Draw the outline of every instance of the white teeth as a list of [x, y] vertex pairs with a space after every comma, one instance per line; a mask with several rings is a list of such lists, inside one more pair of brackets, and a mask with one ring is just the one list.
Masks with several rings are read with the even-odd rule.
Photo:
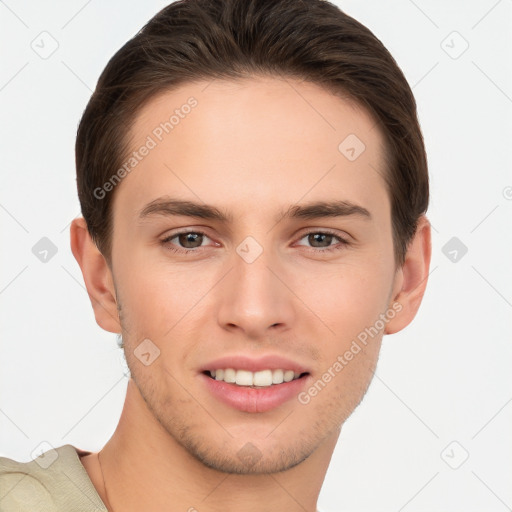
[[272, 380], [273, 375], [271, 370], [262, 370], [264, 371], [255, 372], [253, 378], [253, 385], [258, 386], [270, 386], [272, 383], [273, 378]]
[[235, 383], [236, 381], [236, 372], [234, 369], [230, 368], [224, 370], [224, 378], [223, 380], [228, 383]]
[[290, 382], [294, 377], [294, 372], [291, 370], [289, 370], [284, 372], [284, 382]]
[[268, 387], [272, 385], [282, 384], [284, 382], [289, 382], [300, 377], [301, 374], [290, 370], [277, 369], [273, 370], [268, 369], [255, 372], [244, 370], [236, 370], [232, 368], [225, 369], [220, 369], [212, 370], [209, 372], [212, 378], [216, 380], [221, 380], [228, 383], [234, 383], [240, 386], [245, 386]]
[[279, 384], [283, 382], [284, 380], [283, 376], [284, 374], [283, 370], [279, 369], [275, 369], [277, 370], [273, 370], [272, 375], [272, 383], [275, 384]]
[[240, 386], [252, 386], [253, 384], [253, 373], [249, 371], [243, 370], [237, 370], [236, 375], [236, 384]]

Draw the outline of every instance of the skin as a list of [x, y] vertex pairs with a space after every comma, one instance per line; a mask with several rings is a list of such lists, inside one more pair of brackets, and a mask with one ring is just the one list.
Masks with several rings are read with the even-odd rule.
[[[111, 267], [92, 242], [82, 217], [71, 225], [71, 247], [82, 271], [98, 324], [109, 332], [122, 333], [127, 361], [131, 371], [124, 408], [116, 431], [100, 452], [106, 492], [96, 452], [81, 459], [102, 499], [115, 511], [210, 511], [315, 510], [320, 489], [342, 426], [363, 397], [372, 378], [383, 335], [400, 331], [414, 319], [426, 287], [431, 254], [430, 225], [423, 215], [402, 267], [396, 268], [393, 253], [390, 202], [383, 177], [383, 137], [365, 110], [312, 84], [290, 79], [254, 77], [240, 81], [197, 82], [160, 95], [144, 106], [131, 130], [132, 149], [138, 148], [155, 128], [193, 95], [199, 103], [116, 187], [113, 204], [113, 243]], [[253, 357], [278, 353], [309, 368], [309, 386], [319, 379], [365, 328], [373, 325], [396, 301], [402, 308], [307, 405], [295, 399], [264, 413], [240, 412], [216, 400], [205, 387], [199, 373], [201, 366], [222, 355], [243, 354]], [[234, 216], [231, 222], [176, 216], [153, 215], [140, 220], [138, 214], [148, 203], [164, 195], [211, 205]], [[308, 220], [278, 218], [290, 205], [344, 199], [368, 209], [371, 219], [356, 215]], [[349, 134], [355, 134], [367, 147], [352, 163], [337, 148]], [[160, 356], [147, 367], [136, 358], [133, 351], [147, 337], [160, 349]], [[197, 252], [176, 254], [169, 247], [182, 248], [187, 241], [177, 237], [163, 244], [163, 239], [182, 229], [207, 235], [188, 247]], [[252, 264], [240, 257], [235, 248], [249, 235], [264, 249]], [[307, 234], [330, 231], [350, 242], [342, 246], [336, 237], [315, 243]], [[236, 455], [249, 441], [256, 448], [248, 462]]]

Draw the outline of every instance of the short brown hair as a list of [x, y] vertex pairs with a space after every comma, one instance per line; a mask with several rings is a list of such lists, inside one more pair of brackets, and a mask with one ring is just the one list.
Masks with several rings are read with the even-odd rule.
[[156, 95], [193, 81], [216, 78], [233, 79], [262, 75], [291, 77], [318, 84], [333, 93], [349, 97], [368, 111], [379, 126], [386, 142], [386, 181], [391, 204], [394, 252], [397, 267], [403, 264], [408, 245], [415, 233], [419, 217], [428, 207], [429, 187], [426, 155], [412, 91], [393, 57], [370, 30], [325, 0], [179, 0], [164, 8], [113, 56], [102, 73], [79, 124], [76, 143], [77, 188], [82, 210], [90, 235], [107, 261], [111, 264], [112, 222], [112, 200], [115, 190], [101, 198], [94, 192], [113, 176], [128, 152], [128, 133], [137, 115], [148, 100]]

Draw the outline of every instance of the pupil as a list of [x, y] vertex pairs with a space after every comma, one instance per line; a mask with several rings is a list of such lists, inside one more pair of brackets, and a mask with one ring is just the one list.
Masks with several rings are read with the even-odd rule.
[[[309, 241], [314, 248], [317, 242], [323, 243], [322, 242], [322, 241], [326, 241], [327, 238], [327, 244], [325, 245], [320, 245], [321, 247], [325, 247], [330, 245], [330, 243], [332, 240], [333, 235], [320, 233], [309, 234]], [[320, 240], [317, 239], [320, 238]]]
[[[198, 245], [194, 245], [194, 242], [198, 242], [196, 241], [203, 235], [201, 235], [197, 233], [184, 233], [186, 234], [181, 234], [179, 237], [180, 244], [186, 248], [191, 248], [198, 247]], [[192, 246], [191, 246], [187, 244], [192, 243]], [[199, 243], [200, 247], [201, 243]]]

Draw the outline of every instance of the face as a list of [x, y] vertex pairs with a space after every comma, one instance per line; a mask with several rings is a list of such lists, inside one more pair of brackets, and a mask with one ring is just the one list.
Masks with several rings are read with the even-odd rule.
[[364, 396], [373, 374], [387, 317], [397, 312], [392, 306], [396, 274], [392, 240], [390, 202], [383, 177], [384, 153], [382, 137], [370, 116], [356, 106], [313, 85], [288, 79], [254, 78], [238, 82], [219, 81], [194, 83], [156, 97], [142, 109], [131, 131], [131, 149], [138, 152], [137, 163], [116, 188], [113, 205], [112, 267], [127, 362], [140, 393], [166, 432], [205, 465], [227, 472], [256, 473], [285, 470], [302, 462], [336, 432]]

